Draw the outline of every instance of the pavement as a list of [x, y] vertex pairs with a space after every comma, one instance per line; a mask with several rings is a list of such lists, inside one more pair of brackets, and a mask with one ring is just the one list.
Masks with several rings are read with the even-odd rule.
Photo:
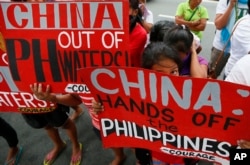
[[[0, 116], [14, 127], [18, 135], [19, 141], [19, 145], [23, 147], [23, 153], [20, 160], [19, 165], [41, 165], [45, 156], [48, 152], [53, 146], [44, 129], [35, 129], [31, 127], [27, 124], [19, 113], [0, 113]], [[91, 122], [90, 117], [87, 110], [83, 107], [86, 111], [75, 121], [78, 133], [78, 137], [79, 141], [83, 144], [83, 155], [81, 165], [108, 165], [112, 161], [114, 156], [112, 151], [107, 148], [103, 148], [102, 143], [93, 131]], [[54, 165], [70, 165], [71, 149], [71, 145], [66, 133], [63, 129], [59, 128], [59, 132], [63, 140], [66, 141], [67, 145], [66, 149], [63, 151], [53, 164]], [[7, 142], [2, 138], [0, 138], [0, 165], [5, 163], [4, 162], [7, 154], [8, 148]], [[135, 165], [136, 160], [134, 154], [130, 148], [124, 148], [124, 151], [127, 157], [122, 165]], [[200, 162], [199, 165], [213, 165], [210, 163], [204, 162]]]

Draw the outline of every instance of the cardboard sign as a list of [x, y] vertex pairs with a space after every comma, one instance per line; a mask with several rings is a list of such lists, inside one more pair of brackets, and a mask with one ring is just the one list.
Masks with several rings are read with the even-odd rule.
[[17, 107], [37, 108], [43, 106], [50, 106], [50, 102], [40, 106], [41, 101], [37, 101], [31, 93], [29, 85], [38, 82], [51, 85], [52, 92], [59, 93], [71, 92], [80, 94], [87, 91], [80, 85], [81, 81], [77, 73], [78, 68], [105, 66], [129, 66], [130, 62], [128, 54], [129, 30], [128, 10], [129, 11], [128, 1], [124, 0], [85, 0], [87, 1], [75, 2], [34, 3], [10, 3], [4, 2], [0, 3], [0, 30], [1, 34], [0, 43], [0, 101], [1, 111], [18, 111]]
[[242, 139], [250, 140], [250, 129], [248, 125], [250, 116], [249, 106], [250, 98], [250, 87], [222, 81], [218, 80], [202, 79], [198, 79], [186, 77], [168, 76], [164, 74], [138, 68], [111, 67], [105, 68], [94, 68], [80, 69], [79, 73], [93, 95], [105, 108], [104, 112], [100, 114], [100, 122], [102, 129], [103, 142], [105, 147], [118, 147], [122, 146], [146, 148], [158, 152], [167, 153], [171, 155], [220, 162], [224, 165], [229, 164], [229, 148], [236, 145], [237, 140]]

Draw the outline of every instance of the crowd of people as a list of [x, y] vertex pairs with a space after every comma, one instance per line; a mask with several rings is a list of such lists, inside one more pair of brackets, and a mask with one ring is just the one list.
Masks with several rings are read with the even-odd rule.
[[[177, 6], [175, 20], [173, 21], [162, 20], [155, 22], [153, 20], [153, 14], [147, 6], [146, 0], [129, 0], [129, 44], [131, 63], [132, 67], [140, 67], [164, 73], [168, 75], [179, 76], [186, 76], [198, 78], [218, 78], [225, 66], [225, 73], [223, 73], [225, 81], [237, 83], [250, 86], [250, 75], [247, 73], [250, 68], [250, 30], [250, 1], [246, 0], [219, 0], [216, 10], [216, 16], [215, 20], [216, 32], [214, 38], [210, 61], [208, 61], [200, 54], [202, 47], [202, 38], [209, 16], [207, 9], [202, 4], [202, 0], [191, 0], [181, 3]], [[72, 151], [70, 165], [80, 165], [82, 157], [82, 143], [78, 141], [77, 129], [74, 122], [84, 111], [79, 105], [83, 103], [88, 108], [92, 123], [93, 129], [99, 139], [101, 140], [99, 119], [99, 114], [106, 110], [98, 101], [94, 100], [91, 94], [89, 94], [83, 98], [75, 94], [69, 94], [57, 95], [50, 92], [50, 86], [47, 86], [45, 91], [42, 90], [42, 84], [35, 83], [30, 85], [31, 91], [35, 94], [38, 99], [50, 101], [56, 104], [57, 108], [52, 112], [41, 114], [22, 114], [24, 121], [32, 127], [38, 129], [43, 128], [54, 145], [54, 146], [44, 158], [43, 165], [51, 165], [65, 148], [67, 144], [60, 136], [58, 132], [59, 127], [65, 131], [72, 144]], [[178, 163], [178, 165], [196, 165], [200, 160], [176, 157], [140, 148], [132, 148], [133, 152], [137, 160], [134, 164], [141, 165], [168, 165]], [[12, 126], [0, 117], [0, 134], [7, 142], [9, 146], [9, 150], [6, 155], [5, 165], [17, 165], [21, 158], [23, 148], [18, 145], [18, 134]], [[110, 165], [120, 165], [126, 157], [123, 148], [111, 148], [114, 154], [114, 159], [110, 161]], [[238, 144], [241, 148], [250, 148], [250, 139], [239, 139]], [[70, 109], [74, 110], [73, 116], [69, 116]]]

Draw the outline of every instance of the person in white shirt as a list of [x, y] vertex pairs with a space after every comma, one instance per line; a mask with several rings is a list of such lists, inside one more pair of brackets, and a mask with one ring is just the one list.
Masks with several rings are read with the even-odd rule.
[[[250, 55], [249, 53], [245, 55], [235, 63], [235, 64], [228, 75], [225, 80], [226, 81], [239, 84], [244, 85], [250, 86], [250, 76], [249, 72], [250, 68]], [[245, 140], [241, 139], [237, 141], [237, 142], [240, 147], [240, 148], [245, 149], [250, 149], [250, 143], [249, 139]], [[250, 46], [249, 49], [247, 50], [250, 50]]]
[[[249, 72], [250, 68], [250, 54], [246, 54], [239, 60], [238, 60], [232, 68], [230, 72], [226, 78], [225, 81], [227, 81], [244, 85], [246, 85], [250, 86], [250, 76]], [[250, 50], [250, 46], [249, 49], [247, 50]]]
[[[209, 66], [210, 72], [214, 67], [215, 77], [217, 78], [221, 73], [230, 55], [230, 44], [227, 44], [227, 42], [229, 38], [234, 25], [236, 21], [242, 17], [247, 14], [248, 9], [247, 2], [249, 0], [220, 0], [217, 5], [216, 12], [216, 17], [214, 21], [216, 29], [216, 32], [214, 37], [210, 60], [209, 62]], [[226, 49], [221, 57], [220, 55], [222, 52], [226, 44]]]
[[[250, 46], [250, 11], [248, 11], [248, 14], [243, 17], [236, 23], [234, 32], [233, 33], [231, 39], [231, 45], [230, 56], [226, 64], [225, 69], [225, 76], [227, 76], [230, 72], [235, 63], [246, 54], [248, 53]], [[248, 1], [248, 5], [250, 9], [250, 1]]]

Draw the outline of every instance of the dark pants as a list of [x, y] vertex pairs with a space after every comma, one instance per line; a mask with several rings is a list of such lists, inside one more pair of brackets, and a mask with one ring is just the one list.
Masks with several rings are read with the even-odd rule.
[[7, 142], [10, 148], [11, 147], [16, 147], [18, 143], [18, 139], [17, 134], [13, 127], [0, 117], [0, 136], [2, 136]]
[[139, 164], [142, 165], [151, 165], [152, 163], [152, 156], [150, 151], [146, 149], [136, 148], [135, 151], [136, 158]]

